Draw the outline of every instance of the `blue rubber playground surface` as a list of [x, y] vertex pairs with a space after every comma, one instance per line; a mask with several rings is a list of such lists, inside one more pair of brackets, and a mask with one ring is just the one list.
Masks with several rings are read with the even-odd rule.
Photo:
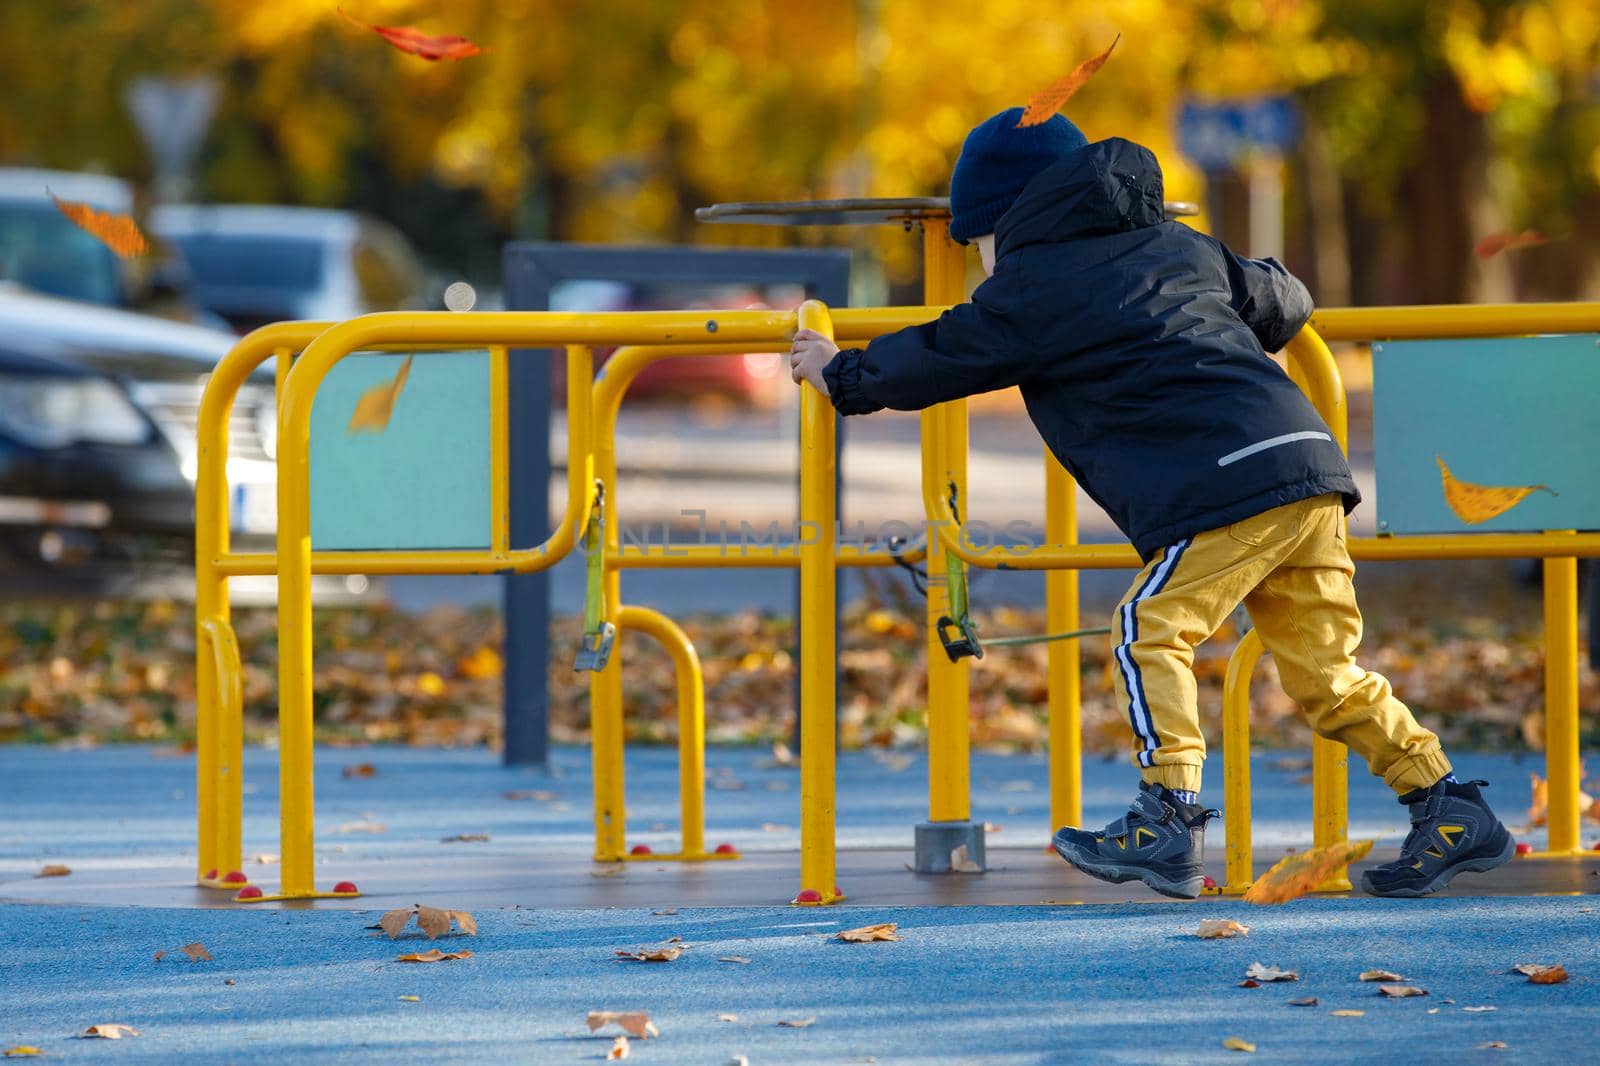
[[[887, 906], [859, 893], [835, 909], [782, 906], [792, 890], [799, 777], [760, 751], [712, 750], [708, 840], [728, 839], [775, 870], [768, 906], [676, 906], [666, 879], [662, 900], [607, 910], [605, 894], [616, 881], [646, 877], [648, 863], [596, 871], [592, 904], [551, 907], [541, 892], [544, 871], [585, 862], [590, 840], [587, 751], [558, 750], [551, 775], [499, 768], [492, 753], [375, 749], [318, 751], [319, 878], [357, 862], [372, 898], [289, 909], [182, 904], [193, 865], [193, 759], [154, 748], [0, 750], [0, 1049], [34, 1045], [54, 1059], [154, 1062], [199, 1055], [218, 1062], [430, 1060], [533, 1063], [603, 1061], [618, 1030], [587, 1031], [588, 1011], [647, 1011], [661, 1035], [632, 1043], [630, 1061], [676, 1063], [1048, 1062], [1216, 1062], [1240, 1058], [1223, 1040], [1246, 1040], [1262, 1060], [1318, 1062], [1600, 1061], [1600, 882], [1586, 865], [1573, 895], [1477, 896], [1465, 877], [1445, 896], [1415, 902], [1319, 896], [1265, 909], [1227, 898], [1174, 904], [1125, 885], [1127, 902], [1075, 905]], [[841, 866], [860, 849], [905, 848], [925, 808], [926, 768], [918, 756], [847, 755], [840, 758]], [[991, 864], [1036, 860], [1047, 822], [1044, 760], [1033, 756], [978, 755], [973, 761], [974, 817], [994, 823]], [[1262, 755], [1255, 764], [1257, 841], [1305, 842], [1311, 794], [1296, 756]], [[647, 749], [629, 756], [630, 839], [670, 847], [675, 816], [674, 753]], [[250, 875], [275, 882], [275, 775], [270, 751], [249, 753], [245, 854], [264, 853]], [[479, 935], [390, 940], [370, 928], [383, 908], [415, 902], [473, 910]], [[1351, 833], [1394, 846], [1406, 815], [1380, 785], [1352, 774]], [[1509, 825], [1520, 822], [1534, 761], [1465, 756], [1457, 770], [1488, 778]], [[1087, 765], [1088, 820], [1108, 820], [1127, 799], [1130, 777], [1121, 763]], [[455, 871], [416, 899], [378, 902], [386, 870]], [[1372, 968], [1397, 972], [1429, 995], [1389, 1000], [1357, 975]], [[898, 923], [899, 942], [841, 944], [834, 932], [877, 922]], [[160, 888], [158, 905], [89, 904], [119, 883]], [[1200, 940], [1193, 933], [1202, 918], [1234, 918], [1251, 927], [1247, 938]], [[477, 870], [520, 870], [493, 903], [468, 891]], [[1539, 986], [1508, 970], [1519, 963], [1562, 964], [1570, 979]], [[686, 947], [673, 962], [629, 962], [614, 953], [663, 946], [675, 937]], [[1251, 962], [1298, 972], [1300, 980], [1239, 987]], [[73, 1039], [87, 1025], [124, 1022], [141, 1033], [119, 1041]], [[397, 955], [436, 947], [472, 956], [428, 965], [397, 962]], [[179, 949], [198, 940], [214, 958], [191, 963]], [[70, 865], [69, 877], [35, 878], [44, 863]], [[444, 843], [453, 834], [489, 834], [486, 843]], [[1077, 883], [1063, 865], [1058, 876], [1063, 899]], [[372, 777], [344, 777], [341, 770], [367, 762]], [[665, 876], [713, 879], [715, 868]], [[1221, 831], [1208, 851], [1220, 870]]]

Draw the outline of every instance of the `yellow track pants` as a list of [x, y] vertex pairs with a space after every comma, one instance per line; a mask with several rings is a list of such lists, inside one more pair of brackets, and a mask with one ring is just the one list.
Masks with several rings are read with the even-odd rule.
[[1354, 568], [1346, 547], [1343, 502], [1336, 493], [1285, 505], [1226, 527], [1204, 532], [1161, 551], [1144, 567], [1116, 611], [1112, 627], [1116, 696], [1134, 731], [1133, 758], [1145, 781], [1198, 792], [1207, 748], [1199, 724], [1193, 648], [1212, 635], [1242, 601], [1277, 667], [1283, 685], [1318, 734], [1345, 743], [1398, 793], [1431, 785], [1452, 769], [1435, 735], [1418, 724], [1383, 676], [1360, 668], [1354, 657], [1363, 630], [1352, 582]]

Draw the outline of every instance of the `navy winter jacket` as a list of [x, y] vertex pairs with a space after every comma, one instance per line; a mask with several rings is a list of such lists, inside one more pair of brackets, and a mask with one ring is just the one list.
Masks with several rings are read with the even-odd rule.
[[1216, 240], [1164, 217], [1162, 174], [1151, 151], [1115, 137], [1076, 151], [1036, 176], [996, 224], [996, 272], [964, 302], [931, 322], [876, 339], [863, 350], [843, 350], [823, 370], [835, 407], [847, 416], [888, 408], [910, 410], [1009, 386], [1020, 386], [1029, 414], [1050, 449], [1148, 560], [1162, 547], [1291, 502], [1330, 493], [1343, 493], [1347, 511], [1359, 501], [1358, 487], [1326, 423], [1266, 351], [1278, 351], [1298, 332], [1313, 310], [1307, 289], [1273, 260], [1241, 259]]

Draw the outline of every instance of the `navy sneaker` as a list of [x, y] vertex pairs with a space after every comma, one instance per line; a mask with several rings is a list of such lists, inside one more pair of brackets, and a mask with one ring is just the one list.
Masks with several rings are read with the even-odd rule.
[[1411, 830], [1403, 844], [1400, 859], [1367, 870], [1361, 877], [1362, 888], [1374, 895], [1389, 897], [1421, 897], [1442, 889], [1459, 873], [1489, 871], [1513, 859], [1516, 845], [1511, 835], [1487, 805], [1478, 788], [1486, 781], [1463, 782], [1441, 781], [1426, 789], [1416, 789], [1400, 797], [1399, 802], [1410, 807]]
[[1126, 814], [1098, 832], [1063, 827], [1054, 835], [1053, 844], [1058, 854], [1076, 868], [1096, 878], [1115, 883], [1139, 880], [1158, 892], [1174, 898], [1191, 899], [1198, 897], [1205, 881], [1202, 863], [1204, 828], [1210, 818], [1220, 816], [1218, 811], [1182, 802], [1161, 785], [1144, 784]]

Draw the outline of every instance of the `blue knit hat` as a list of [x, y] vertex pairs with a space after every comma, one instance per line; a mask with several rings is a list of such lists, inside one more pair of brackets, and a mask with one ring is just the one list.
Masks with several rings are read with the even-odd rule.
[[950, 237], [962, 243], [993, 231], [996, 222], [1011, 206], [1033, 177], [1063, 157], [1087, 144], [1084, 134], [1064, 116], [1056, 115], [1040, 125], [1017, 128], [1024, 109], [1015, 106], [989, 118], [969, 132], [952, 173], [950, 194], [952, 214]]

